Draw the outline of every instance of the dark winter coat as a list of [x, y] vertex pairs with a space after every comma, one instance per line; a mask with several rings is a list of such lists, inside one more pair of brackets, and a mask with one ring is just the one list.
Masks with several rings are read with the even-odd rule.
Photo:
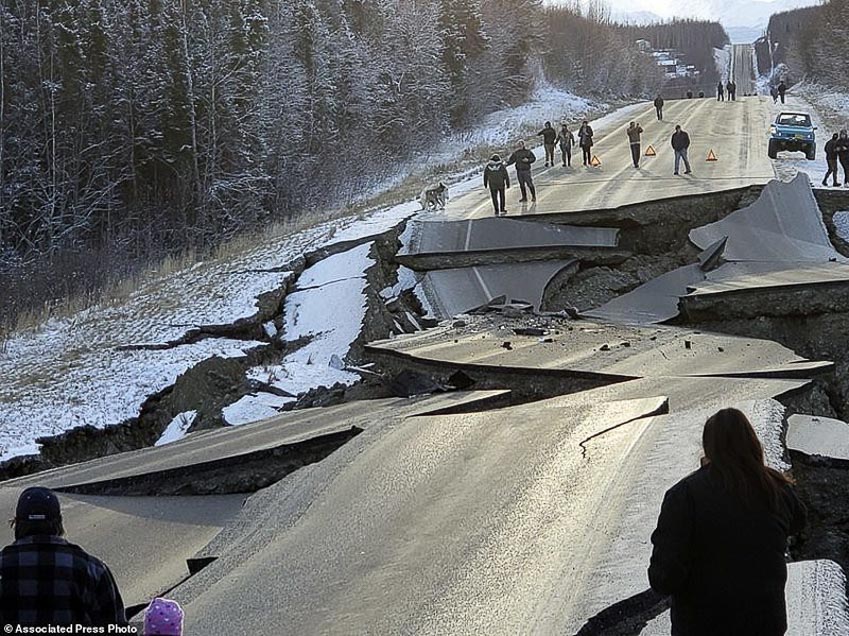
[[591, 126], [587, 125], [586, 126], [582, 125], [578, 132], [579, 144], [582, 147], [588, 148], [593, 146], [593, 136], [594, 134]]
[[648, 572], [651, 587], [657, 592], [671, 596], [673, 636], [783, 636], [786, 629], [785, 585], [787, 576], [785, 554], [788, 537], [802, 531], [806, 521], [806, 511], [790, 486], [784, 486], [780, 510], [773, 512], [765, 504], [748, 506], [740, 499], [726, 490], [717, 474], [708, 465], [679, 482], [666, 493], [656, 529], [651, 538], [654, 547]]
[[845, 137], [839, 137], [837, 141], [835, 149], [838, 156], [842, 162], [849, 160], [849, 138]]
[[674, 133], [671, 138], [671, 143], [674, 150], [678, 151], [688, 149], [690, 145], [690, 138], [688, 133], [682, 130]]
[[541, 130], [537, 135], [543, 137], [544, 144], [549, 145], [554, 145], [556, 141], [557, 137], [557, 131], [552, 127], [546, 127]]
[[510, 180], [506, 164], [502, 161], [490, 161], [485, 168], [483, 176], [484, 186], [494, 190], [499, 190], [510, 187]]
[[661, 108], [663, 107], [665, 102], [664, 102], [663, 98], [658, 96], [654, 101], [654, 106], [657, 108]]
[[827, 141], [824, 148], [825, 154], [827, 159], [832, 160], [837, 160], [840, 147], [839, 143], [839, 139], [832, 138]]
[[777, 90], [780, 95], [784, 95], [786, 93], [787, 89], [787, 88], [784, 82], [782, 82], [778, 85]]
[[510, 165], [516, 164], [516, 168], [517, 172], [529, 172], [531, 169], [531, 164], [535, 162], [536, 158], [533, 152], [527, 149], [520, 149], [512, 153], [507, 162], [508, 167]]

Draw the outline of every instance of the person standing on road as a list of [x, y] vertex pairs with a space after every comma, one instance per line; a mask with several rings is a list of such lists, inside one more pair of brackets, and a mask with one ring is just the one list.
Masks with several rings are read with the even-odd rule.
[[63, 538], [64, 530], [59, 500], [53, 492], [45, 488], [31, 487], [23, 491], [19, 497], [13, 522], [15, 541], [0, 552], [0, 623], [7, 625], [34, 626], [59, 625], [110, 626], [127, 624], [123, 602], [113, 576], [108, 567], [99, 560]]
[[491, 195], [495, 216], [499, 216], [499, 214], [506, 214], [505, 199], [506, 191], [510, 186], [510, 180], [506, 165], [498, 154], [494, 154], [484, 170], [483, 179], [484, 183], [484, 187], [488, 187]]
[[844, 185], [849, 187], [849, 134], [846, 129], [840, 131], [836, 150], [837, 150], [838, 159], [844, 171]]
[[729, 80], [726, 85], [726, 92], [728, 100], [731, 101], [733, 100], [733, 85], [731, 81], [732, 80]]
[[779, 96], [778, 90], [776, 86], [771, 86], [770, 89], [770, 94], [773, 99], [774, 104], [778, 102]]
[[519, 141], [516, 149], [507, 160], [507, 166], [516, 164], [516, 174], [522, 196], [519, 202], [522, 203], [527, 202], [528, 189], [530, 192], [532, 201], [536, 203], [536, 193], [531, 172], [531, 166], [536, 160], [535, 154], [526, 148], [524, 141]]
[[785, 556], [788, 537], [798, 534], [806, 525], [806, 510], [793, 491], [790, 480], [781, 473], [765, 465], [763, 448], [746, 416], [738, 409], [726, 408], [709, 417], [704, 427], [702, 467], [666, 491], [655, 532], [651, 536], [653, 547], [648, 576], [652, 590], [671, 597], [672, 634], [691, 636], [739, 635], [782, 636], [787, 628], [785, 593], [787, 570]]
[[627, 131], [633, 163], [635, 168], [639, 168], [640, 157], [641, 153], [641, 134], [644, 132], [639, 123], [631, 122]]
[[717, 86], [717, 101], [724, 101], [725, 98], [724, 93], [724, 87], [721, 81], [720, 81]]
[[781, 103], [785, 105], [785, 98], [787, 87], [784, 81], [781, 81], [778, 86], [777, 89], [780, 99]]
[[548, 120], [544, 127], [537, 135], [543, 137], [545, 152], [545, 167], [554, 166], [554, 155], [557, 136], [557, 132]]
[[691, 174], [691, 167], [688, 158], [688, 149], [690, 145], [690, 138], [687, 132], [683, 131], [680, 125], [675, 125], [675, 131], [671, 138], [671, 144], [674, 150], [675, 157], [674, 164], [674, 175], [679, 175], [680, 162], [683, 160], [685, 167], [685, 174]]
[[654, 105], [656, 109], [657, 117], [658, 121], [663, 121], [663, 107], [665, 102], [660, 94], [658, 94], [654, 101]]
[[824, 151], [828, 168], [827, 172], [821, 184], [827, 187], [830, 175], [833, 180], [833, 186], [838, 187], [838, 180], [839, 174], [838, 163], [839, 133], [834, 133], [831, 139], [825, 145]]
[[589, 124], [587, 120], [584, 120], [578, 132], [578, 136], [579, 144], [582, 150], [583, 164], [585, 167], [591, 163], [591, 149], [594, 143], [593, 138], [594, 133], [592, 128]]
[[573, 133], [569, 129], [567, 124], [563, 123], [557, 137], [557, 141], [560, 147], [563, 163], [563, 167], [571, 167], [572, 148], [575, 143], [575, 138]]

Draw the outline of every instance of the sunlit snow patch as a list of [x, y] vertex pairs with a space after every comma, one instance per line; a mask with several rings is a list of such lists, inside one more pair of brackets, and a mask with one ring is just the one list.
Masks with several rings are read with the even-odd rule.
[[173, 418], [159, 439], [154, 445], [161, 446], [182, 439], [187, 433], [197, 416], [197, 411], [191, 410], [179, 414]]
[[365, 273], [375, 262], [369, 254], [373, 244], [367, 243], [322, 260], [303, 272], [297, 283], [297, 290], [287, 297], [284, 306], [284, 337], [288, 343], [304, 338], [312, 339], [307, 345], [290, 354], [279, 365], [252, 369], [249, 377], [297, 395], [321, 386], [331, 386], [337, 383], [352, 384], [359, 379], [358, 374], [332, 367], [330, 363], [334, 355], [344, 361], [353, 342], [359, 337], [366, 312], [365, 290], [367, 285]]
[[227, 424], [233, 426], [241, 425], [262, 420], [279, 414], [279, 409], [295, 399], [262, 392], [245, 396], [236, 402], [224, 408], [222, 414]]

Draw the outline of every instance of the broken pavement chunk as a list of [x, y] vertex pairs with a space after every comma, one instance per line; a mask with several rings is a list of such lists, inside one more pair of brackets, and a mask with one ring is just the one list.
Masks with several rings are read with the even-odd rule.
[[799, 452], [810, 456], [819, 456], [832, 459], [849, 460], [849, 424], [840, 420], [826, 417], [796, 414], [788, 418], [786, 441], [788, 450]]

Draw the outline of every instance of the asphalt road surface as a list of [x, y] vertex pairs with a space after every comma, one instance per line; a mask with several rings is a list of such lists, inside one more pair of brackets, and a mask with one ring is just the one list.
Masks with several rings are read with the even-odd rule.
[[[558, 213], [608, 208], [677, 196], [707, 193], [766, 183], [776, 175], [767, 156], [767, 136], [771, 115], [769, 97], [741, 97], [735, 102], [717, 102], [714, 98], [668, 101], [664, 109], [664, 121], [657, 121], [654, 106], [648, 104], [617, 114], [594, 126], [596, 144], [592, 150], [602, 163], [596, 168], [582, 166], [580, 148], [574, 148], [572, 168], [544, 167], [544, 154], [539, 150], [533, 172], [538, 194], [537, 203], [519, 204], [520, 195], [514, 168], [509, 169], [513, 185], [507, 192], [508, 216]], [[482, 183], [479, 189], [451, 199], [445, 211], [434, 213], [434, 218], [463, 219], [493, 216], [489, 192]], [[677, 123], [691, 135], [690, 157], [693, 175], [673, 175], [674, 155], [669, 141]], [[657, 153], [655, 157], [643, 157], [639, 170], [633, 167], [626, 130], [630, 121], [640, 122], [643, 128], [642, 153], [651, 145]], [[714, 151], [718, 161], [706, 162], [710, 149]]]
[[752, 95], [756, 93], [754, 66], [754, 61], [752, 51], [752, 45], [748, 44], [739, 44], [733, 46], [731, 62], [731, 76], [736, 84], [738, 96], [748, 95]]
[[[773, 379], [651, 378], [535, 403], [480, 413], [420, 418], [370, 428], [326, 460], [250, 498], [238, 520], [209, 547], [222, 557], [172, 594], [186, 609], [188, 632], [215, 636], [229, 634], [574, 634], [586, 620], [604, 608], [647, 588], [645, 570], [651, 547], [648, 541], [665, 489], [698, 465], [700, 432], [708, 409], [732, 403], [747, 411], [759, 427], [778, 439], [782, 407], [770, 399], [806, 382]], [[668, 405], [674, 414], [657, 416]]]

